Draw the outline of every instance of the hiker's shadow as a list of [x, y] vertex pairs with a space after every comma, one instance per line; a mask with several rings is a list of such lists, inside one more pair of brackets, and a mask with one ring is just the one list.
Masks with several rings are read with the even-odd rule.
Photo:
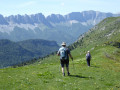
[[92, 79], [92, 77], [88, 77], [77, 75], [70, 75], [70, 77], [74, 77], [81, 78]]
[[99, 68], [99, 66], [91, 66], [89, 67]]

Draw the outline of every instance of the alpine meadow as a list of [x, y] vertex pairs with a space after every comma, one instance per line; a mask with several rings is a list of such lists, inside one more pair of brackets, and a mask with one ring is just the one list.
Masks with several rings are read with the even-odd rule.
[[[74, 59], [70, 61], [69, 65], [70, 69], [70, 76], [62, 76], [61, 68], [60, 63], [59, 57], [55, 54], [57, 53], [51, 54], [44, 58], [38, 60], [34, 63], [27, 65], [19, 67], [20, 66], [13, 67], [9, 67], [1, 69], [0, 70], [0, 89], [3, 90], [120, 90], [120, 17], [110, 17], [103, 20], [92, 28], [87, 32], [81, 35], [80, 35], [79, 39], [72, 44], [68, 46]], [[89, 68], [87, 65], [86, 58], [85, 56], [88, 50], [91, 52], [92, 59], [91, 60], [91, 65]]]

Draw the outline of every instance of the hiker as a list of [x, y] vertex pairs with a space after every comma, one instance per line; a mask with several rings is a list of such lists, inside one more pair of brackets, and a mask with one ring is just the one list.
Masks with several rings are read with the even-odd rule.
[[70, 75], [69, 70], [69, 56], [73, 61], [73, 58], [70, 52], [70, 50], [66, 47], [66, 43], [64, 41], [61, 45], [62, 47], [58, 50], [57, 55], [60, 56], [60, 61], [62, 69], [63, 76], [65, 76], [64, 65], [66, 65], [67, 72], [68, 76]]
[[90, 51], [88, 51], [86, 55], [86, 59], [88, 67], [90, 67], [90, 63], [91, 57]]

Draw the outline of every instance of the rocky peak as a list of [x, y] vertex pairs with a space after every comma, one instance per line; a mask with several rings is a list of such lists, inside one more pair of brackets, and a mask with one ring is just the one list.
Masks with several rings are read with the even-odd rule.
[[46, 19], [50, 22], [55, 23], [59, 23], [65, 21], [65, 19], [62, 15], [58, 14], [53, 14], [49, 15]]
[[2, 15], [0, 13], [0, 25], [8, 25], [8, 23]]

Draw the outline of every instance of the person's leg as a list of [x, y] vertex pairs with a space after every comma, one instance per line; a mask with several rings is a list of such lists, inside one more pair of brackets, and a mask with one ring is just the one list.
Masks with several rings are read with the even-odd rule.
[[63, 76], [65, 76], [64, 67], [64, 62], [65, 61], [61, 60], [61, 64]]
[[87, 59], [87, 65], [90, 66], [90, 59]]
[[69, 66], [65, 68], [67, 68], [67, 72], [68, 76], [70, 75], [69, 71], [69, 67]]
[[87, 58], [86, 62], [87, 60], [87, 64], [89, 67], [89, 62]]
[[66, 67], [67, 71], [68, 73], [69, 71], [69, 67]]
[[64, 77], [65, 76], [64, 67], [62, 67], [62, 71]]
[[69, 70], [69, 61], [70, 60], [66, 61], [66, 67], [68, 75], [70, 75]]
[[90, 65], [90, 58], [89, 60], [89, 67]]

